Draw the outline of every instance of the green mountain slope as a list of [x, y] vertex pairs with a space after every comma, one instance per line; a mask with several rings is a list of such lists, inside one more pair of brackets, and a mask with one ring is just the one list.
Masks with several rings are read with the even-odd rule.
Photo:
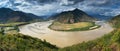
[[70, 11], [66, 11], [59, 14], [52, 18], [55, 18], [55, 20], [52, 24], [52, 25], [49, 26], [50, 29], [58, 31], [83, 31], [88, 30], [92, 27], [96, 26], [96, 28], [95, 29], [99, 27], [100, 26], [95, 25], [95, 23], [94, 23], [96, 19], [90, 16], [84, 12], [76, 8], [75, 10]]
[[94, 21], [96, 19], [90, 16], [84, 12], [76, 8], [75, 10], [70, 11], [66, 11], [59, 14], [54, 17], [55, 19], [56, 17], [56, 21], [63, 23], [69, 23], [67, 24], [71, 23], [69, 24], [74, 23], [82, 22], [89, 21]]
[[26, 13], [19, 11], [15, 11], [11, 9], [7, 8], [0, 8], [0, 23], [13, 22], [27, 22], [32, 21], [38, 19], [42, 20], [44, 19], [40, 17], [30, 13]]
[[112, 25], [116, 28], [120, 28], [120, 15], [116, 16], [113, 18], [112, 19], [111, 21], [110, 21]]
[[45, 41], [41, 41], [40, 39], [30, 37], [30, 36], [23, 35], [18, 33], [19, 34], [13, 34], [15, 35], [11, 34], [2, 35], [2, 33], [0, 33], [0, 51], [48, 51], [57, 50], [58, 48], [56, 46], [52, 45]]

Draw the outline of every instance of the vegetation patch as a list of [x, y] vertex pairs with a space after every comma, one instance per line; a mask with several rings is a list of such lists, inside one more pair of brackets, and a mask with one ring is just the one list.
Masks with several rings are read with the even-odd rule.
[[18, 33], [14, 34], [5, 34], [5, 35], [1, 33], [0, 34], [0, 51], [53, 51], [59, 49], [54, 45], [52, 45], [44, 40], [45, 41], [43, 41], [39, 39], [30, 37], [31, 36], [23, 35]]
[[39, 39], [30, 37], [30, 36], [20, 34], [19, 32], [18, 34], [19, 30], [18, 26], [28, 24], [24, 22], [15, 22], [17, 23], [12, 23], [0, 24], [0, 51], [54, 51], [55, 50], [56, 51], [58, 49], [55, 45], [51, 45], [50, 43], [45, 40], [43, 41]]
[[19, 26], [24, 25], [29, 23], [26, 22], [16, 22], [12, 23], [8, 23], [2, 24], [1, 22], [0, 27], [0, 32], [3, 34], [7, 34], [5, 33], [10, 34], [15, 34], [19, 32]]
[[113, 19], [109, 21], [111, 25], [113, 25], [114, 28], [120, 28], [120, 20], [119, 22], [120, 18], [120, 15], [117, 16], [113, 17], [115, 18], [111, 18]]
[[8, 23], [2, 24], [1, 22], [0, 27], [2, 26], [7, 27], [14, 26], [18, 26], [28, 24], [27, 22], [16, 22], [12, 23]]
[[97, 25], [93, 22], [82, 22], [71, 24], [66, 24], [58, 22], [53, 22], [53, 24], [49, 26], [50, 29], [58, 31], [82, 31], [95, 29], [101, 27]]

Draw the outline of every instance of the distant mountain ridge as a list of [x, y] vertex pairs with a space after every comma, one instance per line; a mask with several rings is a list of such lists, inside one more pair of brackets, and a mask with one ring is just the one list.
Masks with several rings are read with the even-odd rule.
[[59, 14], [53, 17], [54, 18], [56, 18], [56, 21], [63, 23], [75, 23], [80, 22], [84, 21], [82, 22], [89, 21], [95, 21], [96, 19], [90, 16], [84, 12], [76, 8], [77, 9], [75, 9], [71, 11], [66, 11]]
[[15, 11], [11, 9], [7, 8], [0, 8], [0, 22], [6, 23], [7, 22], [27, 22], [37, 19], [41, 19], [42, 21], [42, 18], [33, 14], [29, 13], [25, 13], [20, 11]]
[[111, 24], [116, 28], [120, 28], [120, 15], [116, 15], [118, 16], [113, 17], [110, 21]]

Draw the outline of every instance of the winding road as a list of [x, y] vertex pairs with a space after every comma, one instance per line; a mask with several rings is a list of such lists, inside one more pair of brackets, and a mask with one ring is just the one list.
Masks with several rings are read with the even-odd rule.
[[61, 48], [69, 46], [76, 44], [81, 43], [84, 41], [86, 41], [93, 40], [102, 36], [112, 31], [113, 31], [113, 29], [109, 24], [102, 21], [96, 21], [96, 25], [97, 24], [101, 25], [101, 27], [97, 29], [86, 31], [78, 31], [68, 32], [58, 31], [54, 31], [49, 29], [48, 26], [52, 24], [53, 21], [47, 21], [45, 22], [38, 22], [26, 25], [19, 27], [20, 31], [20, 33], [25, 34], [23, 35], [28, 35], [32, 37], [38, 38], [44, 40], [45, 38], [46, 41], [51, 43], [52, 44], [57, 46]]

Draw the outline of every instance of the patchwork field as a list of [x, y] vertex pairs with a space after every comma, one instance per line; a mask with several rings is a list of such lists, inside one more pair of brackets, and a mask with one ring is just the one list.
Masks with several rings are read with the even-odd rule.
[[95, 27], [93, 29], [98, 28], [100, 26], [94, 24], [96, 23], [93, 22], [82, 22], [71, 24], [65, 24], [58, 22], [53, 22], [53, 24], [48, 27], [53, 30], [64, 31], [78, 31], [89, 30], [93, 28], [90, 27]]

